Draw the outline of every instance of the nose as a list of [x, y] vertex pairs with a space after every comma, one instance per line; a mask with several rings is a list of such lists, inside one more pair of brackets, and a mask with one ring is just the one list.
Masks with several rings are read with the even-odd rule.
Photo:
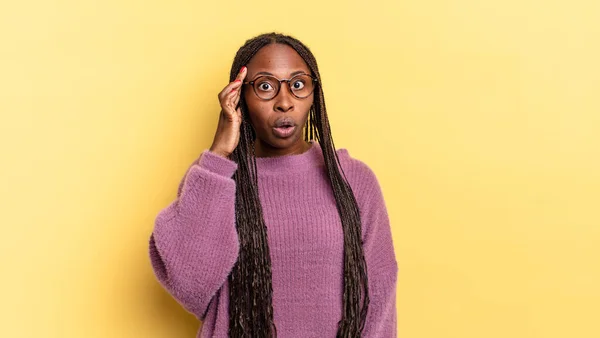
[[294, 98], [290, 92], [289, 88], [283, 88], [288, 85], [286, 82], [283, 82], [277, 95], [274, 100], [274, 110], [280, 112], [288, 112], [294, 108]]

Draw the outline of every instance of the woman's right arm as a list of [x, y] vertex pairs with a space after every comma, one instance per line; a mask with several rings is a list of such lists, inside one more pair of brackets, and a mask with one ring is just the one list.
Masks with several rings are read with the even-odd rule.
[[149, 245], [150, 258], [154, 272], [163, 287], [187, 310], [203, 321], [209, 302], [225, 282], [238, 257], [239, 242], [235, 225], [235, 198], [236, 184], [232, 177], [237, 168], [237, 163], [206, 149], [190, 168], [179, 186], [177, 199], [158, 214]]
[[229, 83], [218, 95], [221, 108], [217, 129], [211, 148], [202, 153], [197, 163], [192, 164], [180, 184], [176, 200], [158, 214], [153, 232], [150, 238], [149, 249], [152, 266], [158, 279], [165, 289], [187, 310], [203, 321], [210, 301], [225, 282], [238, 257], [239, 243], [235, 222], [236, 183], [232, 178], [237, 168], [237, 163], [228, 158], [239, 143], [242, 114], [239, 105], [243, 81], [247, 73], [246, 67], [242, 67], [235, 80]]

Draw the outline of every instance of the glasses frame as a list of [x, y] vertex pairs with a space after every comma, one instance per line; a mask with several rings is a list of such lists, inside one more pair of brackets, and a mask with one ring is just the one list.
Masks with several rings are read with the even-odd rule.
[[[286, 82], [288, 89], [292, 95], [298, 99], [304, 99], [309, 97], [314, 91], [316, 84], [318, 84], [318, 79], [311, 75], [306, 73], [300, 73], [295, 75], [288, 79], [278, 79], [277, 77], [270, 75], [259, 75], [251, 81], [242, 82], [244, 84], [251, 85], [256, 96], [261, 100], [265, 101], [269, 101], [277, 97], [281, 89], [283, 82]], [[266, 99], [260, 97], [256, 91], [256, 87], [254, 85], [257, 79], [262, 77], [269, 77], [274, 79], [278, 81], [279, 85], [277, 90], [272, 98]], [[305, 97], [301, 97], [295, 94], [291, 88], [290, 84], [292, 80], [299, 76], [303, 76], [302, 75], [310, 77], [314, 85], [311, 92]]]

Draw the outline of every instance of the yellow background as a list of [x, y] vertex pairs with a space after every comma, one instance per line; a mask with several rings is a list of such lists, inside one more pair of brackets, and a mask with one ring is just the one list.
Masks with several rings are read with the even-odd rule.
[[311, 47], [321, 67], [325, 93], [336, 145], [370, 165], [379, 177], [389, 210], [400, 269], [398, 288], [398, 335], [407, 338], [436, 337], [600, 337], [600, 6], [598, 1], [473, 0], [248, 2], [228, 1], [17, 1], [0, 4], [1, 219], [1, 337], [146, 337], [194, 337], [199, 323], [176, 304], [158, 285], [150, 268], [146, 245], [156, 214], [172, 200], [185, 169], [212, 142], [218, 113], [217, 93], [226, 83], [232, 58], [245, 39], [272, 29], [297, 36]]

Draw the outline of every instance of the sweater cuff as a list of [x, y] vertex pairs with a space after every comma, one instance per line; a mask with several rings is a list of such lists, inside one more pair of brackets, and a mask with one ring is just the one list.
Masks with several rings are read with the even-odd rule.
[[203, 168], [212, 172], [226, 177], [231, 178], [237, 169], [238, 166], [237, 163], [227, 158], [221, 156], [209, 150], [202, 151], [202, 153], [198, 161], [198, 165]]

